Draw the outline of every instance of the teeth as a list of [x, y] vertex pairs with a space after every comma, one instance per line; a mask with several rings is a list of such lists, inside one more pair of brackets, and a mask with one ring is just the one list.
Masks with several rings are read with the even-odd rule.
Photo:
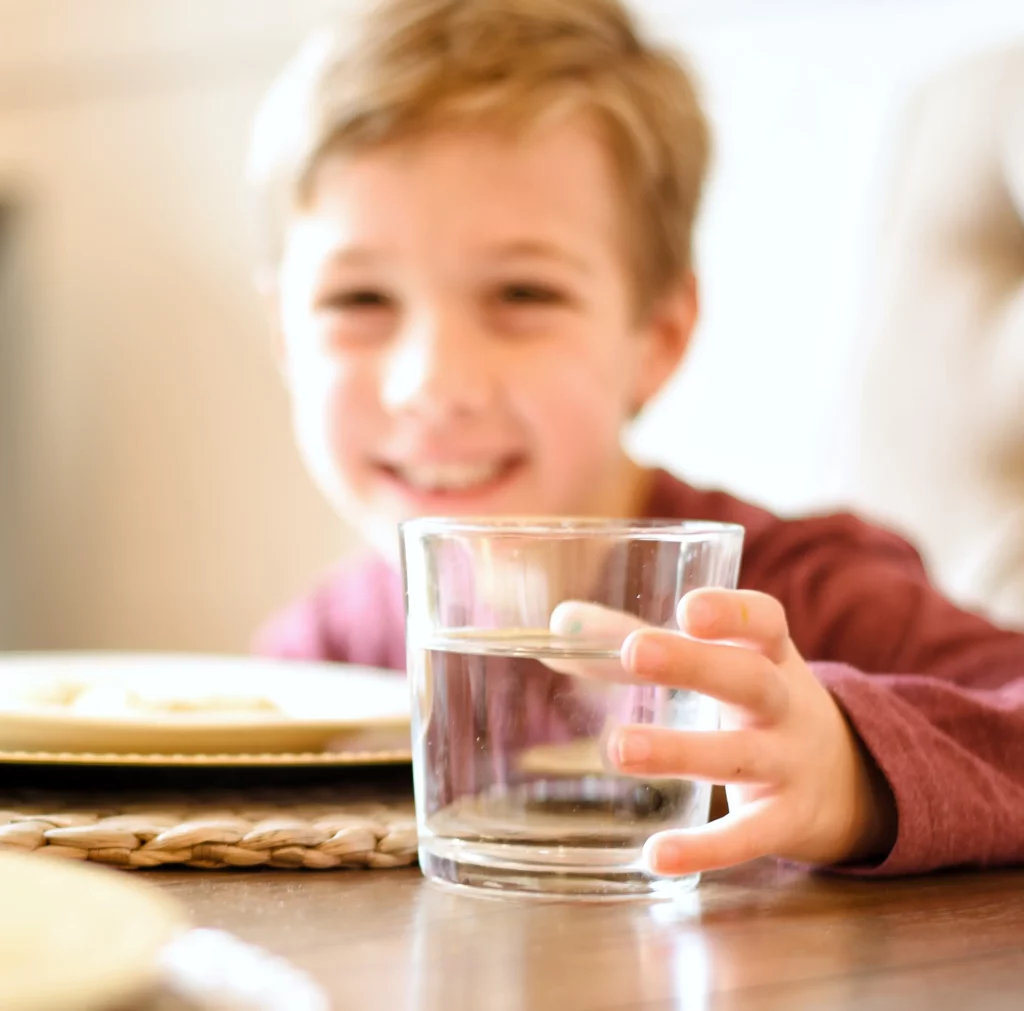
[[401, 478], [411, 486], [420, 491], [433, 492], [460, 491], [486, 484], [495, 479], [504, 466], [498, 462], [476, 464], [449, 464], [423, 465], [401, 468], [399, 472]]

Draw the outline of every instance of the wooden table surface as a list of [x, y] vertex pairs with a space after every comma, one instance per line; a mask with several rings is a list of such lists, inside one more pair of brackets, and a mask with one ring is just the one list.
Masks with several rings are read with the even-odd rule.
[[684, 908], [653, 904], [575, 904], [553, 901], [479, 898], [451, 893], [425, 883], [417, 871], [345, 872], [174, 872], [149, 874], [146, 879], [171, 891], [186, 905], [197, 925], [223, 928], [285, 957], [311, 974], [329, 992], [338, 1011], [639, 1011], [649, 1009], [782, 1009], [786, 1011], [891, 1008], [903, 1010], [1024, 1009], [1024, 872], [955, 874], [895, 882], [837, 879], [764, 862], [708, 877]]

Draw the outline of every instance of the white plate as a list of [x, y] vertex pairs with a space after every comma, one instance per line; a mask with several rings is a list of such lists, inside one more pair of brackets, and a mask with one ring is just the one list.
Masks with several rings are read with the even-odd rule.
[[0, 853], [0, 1008], [6, 1011], [87, 1011], [109, 1007], [143, 992], [160, 979], [160, 951], [186, 927], [184, 914], [167, 894], [119, 871], [63, 862], [36, 855], [30, 856]]
[[330, 748], [373, 750], [384, 737], [394, 742], [396, 732], [408, 738], [409, 702], [405, 678], [396, 673], [349, 665], [299, 663], [252, 658], [158, 654], [65, 654], [0, 654], [0, 750], [25, 752], [158, 753], [166, 755], [322, 752]]

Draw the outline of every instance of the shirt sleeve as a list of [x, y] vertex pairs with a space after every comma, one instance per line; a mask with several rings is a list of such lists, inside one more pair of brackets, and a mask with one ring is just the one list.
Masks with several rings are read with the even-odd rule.
[[381, 559], [372, 556], [343, 564], [312, 592], [291, 605], [266, 623], [254, 638], [253, 649], [257, 654], [285, 659], [353, 664], [400, 671], [405, 670], [404, 605], [399, 575]]
[[911, 675], [871, 676], [841, 665], [817, 665], [815, 669], [844, 711], [891, 787], [896, 801], [898, 824], [896, 844], [879, 864], [857, 870], [885, 875], [905, 874], [958, 865], [993, 866], [1024, 863], [1024, 683], [1018, 676], [998, 690], [972, 690], [938, 678]]
[[255, 635], [252, 648], [257, 655], [281, 659], [309, 661], [347, 662], [347, 654], [344, 645], [332, 631], [330, 618], [332, 598], [339, 592], [339, 588], [327, 582], [306, 596], [294, 602], [266, 622]]
[[786, 608], [794, 643], [833, 695], [888, 782], [897, 804], [897, 841], [888, 855], [874, 866], [853, 868], [857, 873], [896, 875], [959, 865], [992, 866], [1024, 862], [1024, 635], [998, 628], [981, 617], [957, 608], [931, 586], [917, 554], [902, 539], [846, 516], [781, 524], [760, 550], [756, 545], [746, 583], [777, 596]]

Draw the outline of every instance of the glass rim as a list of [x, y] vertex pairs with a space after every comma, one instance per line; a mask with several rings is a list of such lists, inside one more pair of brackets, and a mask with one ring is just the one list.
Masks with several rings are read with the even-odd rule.
[[746, 529], [739, 524], [720, 521], [684, 520], [661, 518], [625, 518], [573, 516], [527, 516], [416, 517], [399, 523], [399, 532], [404, 541], [407, 534], [418, 536], [457, 534], [501, 536], [532, 536], [543, 539], [561, 539], [573, 537], [600, 537], [624, 539], [681, 541], [694, 539], [727, 540], [744, 535]]

